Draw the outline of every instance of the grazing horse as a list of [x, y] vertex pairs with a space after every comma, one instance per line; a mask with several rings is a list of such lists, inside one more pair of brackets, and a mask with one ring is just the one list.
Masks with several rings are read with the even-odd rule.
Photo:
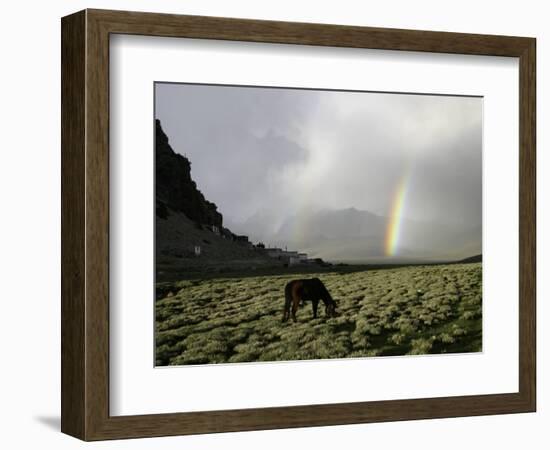
[[312, 301], [313, 318], [317, 318], [317, 310], [320, 299], [324, 302], [327, 317], [336, 317], [336, 303], [332, 298], [330, 294], [322, 282], [318, 277], [311, 279], [301, 279], [288, 282], [285, 287], [285, 300], [284, 311], [282, 321], [286, 322], [292, 314], [293, 322], [296, 322], [296, 312], [301, 301]]

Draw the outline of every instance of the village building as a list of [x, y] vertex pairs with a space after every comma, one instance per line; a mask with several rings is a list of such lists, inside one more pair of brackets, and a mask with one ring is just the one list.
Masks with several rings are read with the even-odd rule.
[[244, 235], [235, 235], [235, 241], [238, 243], [247, 244], [249, 241], [248, 236]]
[[285, 250], [278, 248], [274, 247], [272, 248], [266, 248], [265, 250], [268, 256], [282, 261], [290, 266], [294, 266], [303, 263], [307, 262], [309, 256], [305, 253], [300, 253], [296, 251], [288, 251], [285, 247]]
[[274, 258], [278, 258], [282, 256], [283, 250], [279, 248], [267, 248], [266, 251], [268, 256]]

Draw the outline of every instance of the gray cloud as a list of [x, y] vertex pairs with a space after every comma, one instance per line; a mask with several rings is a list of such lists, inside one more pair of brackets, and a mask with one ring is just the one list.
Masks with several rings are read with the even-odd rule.
[[353, 207], [386, 217], [390, 212], [396, 190], [404, 178], [407, 184], [403, 215], [411, 221], [450, 225], [453, 230], [480, 229], [482, 213], [482, 152], [482, 98], [324, 91], [167, 84], [156, 84], [156, 115], [161, 121], [175, 151], [187, 155], [192, 163], [192, 176], [207, 198], [216, 203], [230, 225], [258, 237], [275, 232], [291, 217], [321, 210], [337, 210]]
[[308, 152], [301, 144], [303, 130], [300, 125], [306, 120], [308, 112], [315, 107], [317, 100], [315, 95], [294, 95], [297, 91], [165, 84], [156, 84], [156, 116], [160, 119], [175, 151], [187, 155], [192, 163], [192, 175], [207, 198], [216, 203], [224, 215], [238, 221], [244, 219], [269, 203], [269, 208], [284, 204], [285, 199], [279, 185], [281, 176], [287, 169], [304, 164], [308, 157]]

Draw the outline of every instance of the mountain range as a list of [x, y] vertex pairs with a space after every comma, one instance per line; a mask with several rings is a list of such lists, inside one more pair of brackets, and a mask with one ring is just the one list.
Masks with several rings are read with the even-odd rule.
[[382, 262], [453, 261], [481, 253], [482, 243], [482, 234], [481, 225], [465, 228], [460, 225], [415, 221], [404, 218], [401, 222], [399, 237], [395, 254], [388, 256], [385, 250], [385, 244], [390, 218], [367, 211], [351, 208], [332, 210], [328, 209], [304, 211], [286, 218], [278, 223], [274, 214], [266, 212], [258, 212], [242, 223], [231, 222], [230, 227], [236, 232], [249, 235], [252, 241], [260, 241], [273, 246], [284, 246], [306, 252], [312, 257], [319, 257], [331, 261], [354, 262]]

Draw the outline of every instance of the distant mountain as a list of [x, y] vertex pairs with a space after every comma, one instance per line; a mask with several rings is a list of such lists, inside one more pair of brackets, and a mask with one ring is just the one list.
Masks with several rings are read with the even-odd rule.
[[277, 238], [291, 242], [300, 241], [316, 241], [320, 239], [336, 239], [356, 237], [362, 237], [367, 238], [380, 236], [384, 231], [386, 224], [386, 219], [367, 211], [362, 211], [355, 208], [348, 208], [340, 210], [323, 210], [311, 212], [306, 212], [290, 217], [285, 221], [276, 234]]
[[482, 255], [480, 254], [478, 255], [473, 256], [466, 258], [456, 262], [460, 263], [477, 263], [482, 262]]
[[265, 242], [273, 243], [306, 252], [313, 257], [320, 257], [329, 261], [370, 262], [390, 261], [395, 262], [442, 261], [453, 261], [481, 252], [481, 226], [466, 228], [457, 225], [415, 221], [404, 219], [401, 224], [396, 256], [387, 257], [384, 246], [389, 223], [389, 218], [370, 212], [351, 208], [337, 210], [305, 211], [286, 218], [277, 229], [273, 231], [274, 218], [268, 214], [258, 213], [242, 224], [234, 224], [233, 227]]
[[253, 215], [243, 222], [235, 222], [228, 218], [225, 219], [225, 226], [229, 228], [238, 234], [248, 235], [253, 242], [275, 243], [273, 239], [281, 225], [281, 217], [267, 210], [263, 210], [257, 212]]

